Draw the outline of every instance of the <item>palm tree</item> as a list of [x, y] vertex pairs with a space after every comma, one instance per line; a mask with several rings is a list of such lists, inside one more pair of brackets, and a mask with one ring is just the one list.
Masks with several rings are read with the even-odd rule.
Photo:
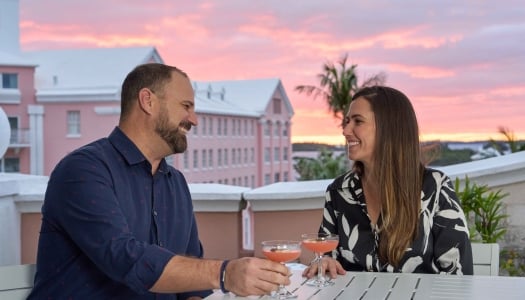
[[[525, 149], [525, 144], [520, 144], [516, 138], [513, 131], [512, 131], [508, 128], [503, 126], [499, 126], [498, 128], [498, 132], [504, 136], [510, 149], [511, 153], [514, 153], [520, 151], [524, 151]], [[500, 154], [504, 154], [502, 148], [495, 140], [491, 139], [490, 138], [490, 143], [492, 147], [496, 149]]]
[[329, 109], [337, 119], [343, 120], [353, 96], [358, 89], [367, 86], [379, 84], [383, 84], [386, 80], [386, 74], [380, 73], [367, 79], [362, 85], [358, 86], [358, 79], [355, 71], [358, 65], [353, 64], [348, 68], [347, 63], [348, 53], [338, 61], [339, 67], [336, 67], [333, 63], [328, 62], [323, 65], [323, 72], [317, 75], [319, 79], [319, 86], [303, 85], [297, 85], [294, 89], [300, 93], [306, 93], [307, 97], [313, 94], [314, 99], [318, 97], [322, 97], [327, 102]]

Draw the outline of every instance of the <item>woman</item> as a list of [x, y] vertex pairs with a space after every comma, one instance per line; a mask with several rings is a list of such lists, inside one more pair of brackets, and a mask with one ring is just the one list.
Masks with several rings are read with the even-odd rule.
[[[351, 271], [473, 274], [471, 246], [465, 217], [449, 178], [440, 171], [428, 168], [422, 164], [417, 119], [409, 99], [399, 91], [389, 87], [375, 86], [364, 88], [355, 94], [343, 123], [343, 134], [346, 139], [349, 160], [354, 161], [352, 170], [334, 180], [327, 188], [324, 215], [320, 232], [339, 234], [339, 246], [333, 253], [333, 258], [325, 257], [323, 263], [331, 277]], [[313, 265], [304, 271], [305, 276], [312, 277], [318, 269]]]

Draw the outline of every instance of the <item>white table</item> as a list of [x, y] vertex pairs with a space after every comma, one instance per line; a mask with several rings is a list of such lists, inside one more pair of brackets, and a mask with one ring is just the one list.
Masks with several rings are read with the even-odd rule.
[[[450, 275], [383, 273], [359, 272], [348, 272], [343, 276], [338, 276], [332, 286], [319, 289], [305, 284], [306, 279], [302, 277], [300, 270], [293, 270], [292, 283], [286, 288], [298, 295], [298, 300], [304, 299], [315, 300], [345, 300], [349, 299], [372, 300], [386, 299], [391, 300], [427, 299], [468, 300], [492, 299], [511, 300], [525, 300], [525, 277], [481, 276], [462, 276]], [[276, 299], [269, 296], [257, 297], [237, 297], [232, 294], [224, 294], [217, 290], [215, 293], [206, 298], [206, 300], [247, 299]]]

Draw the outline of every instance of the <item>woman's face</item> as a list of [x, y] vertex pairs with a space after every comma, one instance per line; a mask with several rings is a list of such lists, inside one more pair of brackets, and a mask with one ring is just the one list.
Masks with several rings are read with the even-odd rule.
[[351, 102], [347, 116], [345, 118], [343, 128], [343, 134], [346, 140], [348, 151], [348, 158], [354, 161], [360, 161], [366, 166], [372, 164], [372, 157], [375, 145], [375, 136], [376, 130], [374, 113], [372, 112], [370, 104], [365, 98], [359, 97]]

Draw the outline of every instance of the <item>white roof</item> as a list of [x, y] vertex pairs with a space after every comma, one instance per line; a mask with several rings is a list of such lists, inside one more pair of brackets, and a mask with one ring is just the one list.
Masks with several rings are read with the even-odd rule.
[[37, 65], [35, 62], [21, 55], [14, 54], [0, 51], [0, 66], [6, 66], [25, 67], [29, 67], [27, 66], [33, 67]]
[[35, 87], [38, 92], [48, 90], [52, 90], [58, 93], [66, 91], [87, 90], [93, 91], [98, 89], [105, 90], [109, 89], [120, 90], [123, 79], [137, 65], [153, 60], [159, 62], [163, 61], [154, 47], [132, 47], [130, 48], [100, 48], [84, 49], [50, 50], [25, 52], [24, 55], [29, 59], [39, 63], [35, 71]]
[[[246, 115], [261, 116], [265, 114], [266, 110], [276, 91], [281, 94], [283, 102], [289, 113], [289, 117], [293, 116], [293, 108], [281, 82], [280, 78], [269, 78], [265, 79], [232, 80], [218, 81], [194, 81], [193, 86], [195, 91], [196, 107], [196, 111], [203, 113], [209, 113], [235, 115]], [[208, 91], [210, 91], [210, 98], [208, 98]]]
[[[100, 48], [34, 51], [24, 53], [24, 59], [39, 62], [35, 72], [35, 85], [38, 101], [61, 101], [65, 99], [69, 101], [112, 101], [119, 100], [122, 82], [127, 74], [136, 66], [143, 63], [154, 61], [162, 63], [162, 59], [154, 47], [133, 47], [129, 48]], [[289, 112], [289, 117], [293, 116], [293, 109], [284, 89], [280, 79], [276, 78], [263, 79], [215, 81], [206, 82], [202, 81], [194, 81], [193, 86], [195, 90], [196, 112], [202, 113], [256, 117], [263, 116], [276, 91], [280, 94], [284, 104]], [[208, 91], [212, 92], [208, 99]]]

